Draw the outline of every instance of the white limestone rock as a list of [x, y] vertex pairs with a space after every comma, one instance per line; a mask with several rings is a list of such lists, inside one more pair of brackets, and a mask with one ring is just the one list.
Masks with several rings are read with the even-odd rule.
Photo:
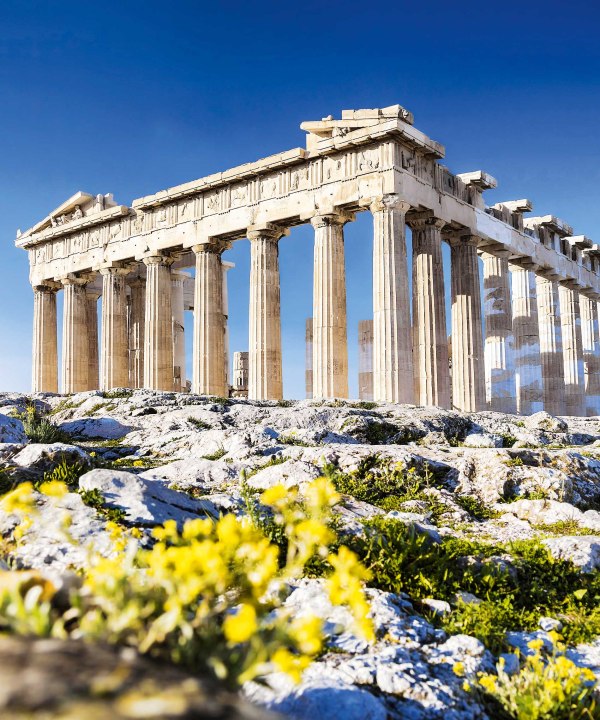
[[[106, 522], [99, 517], [94, 509], [85, 505], [80, 495], [75, 493], [69, 493], [60, 498], [50, 498], [34, 492], [36, 507], [35, 519], [25, 531], [14, 551], [14, 556], [19, 564], [23, 567], [61, 573], [70, 568], [81, 569], [87, 566], [90, 554], [95, 553], [107, 556], [114, 552], [113, 542], [106, 528]], [[0, 510], [0, 535], [10, 535], [19, 523], [16, 515], [8, 515]]]
[[249, 486], [256, 489], [266, 489], [276, 485], [281, 484], [288, 488], [293, 487], [300, 487], [309, 483], [321, 475], [319, 468], [309, 462], [288, 460], [282, 463], [268, 466], [249, 477], [247, 481]]
[[19, 443], [0, 443], [0, 462], [5, 462], [22, 450], [25, 444]]
[[552, 500], [536, 499], [538, 500], [521, 499], [507, 504], [497, 504], [493, 507], [496, 511], [510, 513], [523, 520], [526, 520], [535, 525], [544, 524], [548, 525], [560, 522], [566, 522], [573, 521], [579, 523], [583, 521], [584, 514], [577, 508], [569, 503]]
[[16, 418], [8, 416], [4, 414], [0, 414], [0, 443], [26, 444], [28, 441], [27, 435], [25, 433], [22, 421]]
[[126, 520], [131, 524], [150, 527], [162, 524], [168, 520], [175, 519], [180, 527], [187, 520], [203, 516], [218, 517], [218, 511], [210, 501], [194, 499], [185, 494], [170, 489], [162, 482], [141, 477], [130, 472], [101, 469], [97, 469], [82, 475], [79, 480], [79, 487], [85, 491], [98, 490], [102, 495], [107, 506], [124, 510]]
[[524, 421], [527, 428], [531, 430], [539, 430], [554, 433], [564, 433], [568, 431], [568, 424], [564, 419], [553, 416], [545, 411], [542, 411], [526, 417]]
[[131, 426], [122, 423], [113, 418], [107, 417], [99, 418], [86, 418], [60, 423], [59, 428], [73, 437], [101, 439], [121, 439], [132, 430]]
[[170, 485], [175, 485], [177, 489], [204, 488], [208, 491], [226, 486], [239, 479], [240, 474], [243, 466], [238, 463], [228, 463], [222, 460], [211, 460], [191, 458], [176, 461], [142, 472], [139, 476], [144, 478], [163, 481]]
[[582, 572], [589, 573], [600, 568], [600, 536], [567, 536], [547, 539], [542, 541], [548, 548], [554, 558], [568, 560], [581, 569]]
[[503, 438], [499, 435], [488, 433], [482, 433], [471, 433], [466, 436], [463, 443], [464, 447], [475, 448], [503, 448]]
[[47, 472], [62, 463], [63, 461], [69, 465], [77, 463], [86, 466], [91, 465], [91, 459], [87, 452], [80, 448], [74, 445], [62, 443], [53, 443], [49, 444], [39, 443], [33, 443], [26, 446], [11, 459], [12, 464], [22, 468], [37, 472]]

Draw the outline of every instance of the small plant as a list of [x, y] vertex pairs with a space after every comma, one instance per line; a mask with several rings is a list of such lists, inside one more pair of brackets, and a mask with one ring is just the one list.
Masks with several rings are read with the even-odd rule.
[[531, 640], [528, 648], [534, 652], [527, 656], [518, 673], [509, 676], [501, 659], [497, 666], [497, 675], [483, 674], [477, 679], [477, 685], [507, 713], [507, 717], [516, 720], [597, 720], [600, 716], [600, 708], [596, 703], [594, 692], [596, 681], [595, 675], [590, 669], [580, 667], [564, 655], [565, 647], [557, 633], [551, 631], [550, 635], [553, 642], [553, 652], [548, 656], [543, 650], [544, 642], [540, 639]]
[[285, 408], [293, 406], [294, 402], [290, 400], [286, 400], [282, 399], [277, 402], [277, 406]]
[[503, 464], [509, 467], [517, 467], [525, 465], [521, 457], [517, 456], [514, 457], [510, 458], [509, 458], [503, 461]]
[[109, 399], [131, 398], [133, 394], [133, 391], [129, 389], [125, 388], [118, 388], [105, 391], [101, 392], [99, 396]]
[[111, 508], [106, 506], [104, 498], [100, 491], [96, 488], [90, 491], [82, 490], [79, 493], [84, 503], [90, 507], [95, 509], [108, 520], [114, 522], [121, 522], [125, 519], [126, 515], [125, 511], [119, 508]]
[[80, 476], [85, 473], [87, 469], [85, 465], [81, 463], [68, 464], [64, 457], [59, 464], [50, 471], [45, 473], [41, 482], [34, 484], [37, 489], [42, 483], [55, 482], [59, 482], [63, 483], [71, 490], [77, 488]]
[[187, 418], [187, 422], [199, 430], [207, 430], [211, 429], [211, 425], [203, 420], [191, 416]]
[[46, 417], [37, 411], [35, 405], [32, 403], [27, 405], [25, 411], [21, 416], [25, 433], [30, 440], [35, 443], [43, 443], [48, 444], [62, 442], [70, 442], [70, 438], [67, 433], [61, 430]]
[[376, 408], [377, 407], [377, 403], [376, 402], [368, 401], [358, 401], [360, 402], [353, 403], [352, 406], [354, 408], [368, 410], [372, 410]]
[[285, 435], [281, 434], [278, 438], [278, 442], [283, 444], [296, 446], [311, 447], [311, 444], [299, 438], [292, 434]]
[[211, 397], [211, 401], [215, 404], [225, 406], [227, 406], [231, 404], [229, 398], [218, 396], [214, 396], [216, 397]]
[[227, 454], [227, 450], [222, 446], [212, 453], [207, 454], [201, 457], [207, 460], [215, 461], [220, 459]]
[[502, 447], [505, 448], [510, 448], [517, 442], [517, 438], [514, 436], [510, 434], [503, 434], [501, 435], [502, 439]]
[[472, 516], [476, 520], [486, 520], [495, 518], [499, 516], [498, 512], [492, 509], [476, 496], [466, 495], [455, 495], [454, 499], [456, 503]]

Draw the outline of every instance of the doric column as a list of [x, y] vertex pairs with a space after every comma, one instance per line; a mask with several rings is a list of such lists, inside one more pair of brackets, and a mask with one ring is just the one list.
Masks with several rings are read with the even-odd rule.
[[442, 259], [442, 247], [441, 230], [445, 222], [429, 215], [412, 217], [408, 222], [412, 230], [413, 262], [413, 336], [415, 400], [419, 405], [450, 407], [450, 382], [446, 323], [444, 277]]
[[358, 324], [358, 394], [359, 400], [368, 401], [373, 401], [374, 397], [373, 384], [373, 337], [374, 325], [373, 320], [361, 320]]
[[32, 358], [32, 392], [43, 392], [58, 393], [57, 322], [56, 299], [57, 286], [39, 285], [33, 288], [34, 294], [33, 335]]
[[374, 232], [373, 259], [373, 397], [377, 402], [412, 403], [414, 399], [414, 391], [410, 310], [405, 232], [405, 214], [410, 208], [410, 204], [400, 201], [397, 195], [387, 195], [373, 200], [369, 208], [373, 214]]
[[231, 384], [230, 363], [230, 348], [229, 329], [228, 318], [229, 314], [228, 293], [228, 284], [227, 275], [230, 270], [235, 267], [234, 263], [221, 259], [222, 275], [223, 312], [224, 318], [224, 359], [226, 386], [228, 389]]
[[477, 412], [485, 408], [485, 384], [484, 357], [479, 269], [477, 250], [478, 238], [473, 235], [452, 236], [450, 241], [451, 247], [452, 348], [452, 394], [453, 406], [464, 412]]
[[307, 399], [312, 399], [313, 395], [313, 322], [312, 317], [306, 319], [305, 328], [305, 391]]
[[100, 292], [88, 287], [86, 293], [87, 308], [86, 317], [87, 330], [88, 358], [87, 390], [96, 390], [100, 387], [99, 370], [98, 318], [98, 300], [100, 296]]
[[278, 242], [283, 233], [281, 229], [272, 227], [250, 228], [247, 233], [251, 248], [249, 327], [249, 369], [248, 398], [256, 400], [278, 400], [283, 398], [280, 304], [280, 282], [278, 258]]
[[138, 277], [128, 282], [131, 291], [130, 308], [129, 343], [129, 359], [130, 387], [135, 388], [144, 388], [144, 345], [146, 280], [142, 277]]
[[352, 218], [346, 214], [333, 213], [314, 216], [311, 221], [315, 231], [313, 292], [313, 397], [318, 399], [339, 397], [344, 398], [348, 397], [348, 365], [344, 244], [343, 225]]
[[565, 415], [565, 383], [563, 361], [562, 335], [559, 305], [559, 289], [556, 281], [537, 275], [536, 282], [539, 328], [539, 336], [541, 360], [544, 409], [554, 415]]
[[518, 265], [510, 264], [512, 279], [513, 300], [512, 304], [513, 316], [514, 352], [517, 402], [517, 412], [527, 415], [543, 410], [543, 389], [540, 350], [535, 270]]
[[106, 390], [113, 388], [128, 386], [128, 353], [126, 311], [126, 295], [125, 276], [128, 272], [125, 268], [107, 267], [100, 270], [103, 279], [102, 302], [101, 361], [101, 389]]
[[572, 416], [585, 416], [584, 375], [583, 353], [579, 299], [579, 291], [569, 283], [560, 282], [559, 289], [561, 327], [562, 331], [566, 409], [566, 414]]
[[600, 338], [597, 299], [580, 294], [581, 327], [582, 331], [582, 342], [585, 374], [584, 378], [585, 382], [586, 416], [600, 416]]
[[483, 262], [485, 334], [485, 368], [487, 405], [490, 410], [508, 413], [516, 413], [516, 392], [513, 350], [512, 306], [511, 299], [510, 278], [508, 266], [508, 253], [501, 250], [496, 256], [484, 251], [481, 255]]
[[144, 340], [144, 387], [153, 390], [169, 391], [173, 389], [173, 342], [172, 319], [171, 282], [171, 269], [172, 259], [161, 255], [155, 255], [142, 259], [147, 268]]
[[62, 392], [66, 394], [86, 391], [88, 387], [89, 350], [87, 324], [88, 305], [85, 285], [87, 280], [74, 277], [62, 278], [63, 292], [63, 321], [62, 344]]
[[224, 357], [224, 326], [221, 255], [226, 246], [209, 243], [193, 246], [196, 257], [195, 292], [194, 309], [193, 370], [193, 392], [199, 394], [222, 396], [227, 396], [228, 392], [226, 380]]
[[173, 389], [177, 392], [182, 392], [186, 390], [185, 345], [184, 304], [184, 287], [185, 279], [189, 276], [185, 273], [171, 272], [172, 301], [172, 324], [173, 346]]

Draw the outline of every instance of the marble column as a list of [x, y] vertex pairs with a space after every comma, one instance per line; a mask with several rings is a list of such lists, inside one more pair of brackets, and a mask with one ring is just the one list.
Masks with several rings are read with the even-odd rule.
[[128, 387], [128, 349], [126, 316], [127, 308], [125, 276], [129, 270], [116, 267], [108, 267], [100, 270], [103, 282], [102, 299], [101, 364], [101, 389], [106, 390], [113, 388]]
[[544, 409], [554, 415], [565, 415], [565, 382], [563, 362], [562, 332], [559, 305], [559, 290], [557, 281], [537, 275], [536, 282], [538, 309], [539, 335], [542, 375]]
[[450, 377], [446, 323], [444, 277], [443, 270], [441, 229], [445, 222], [428, 215], [421, 217], [417, 216], [410, 219], [409, 224], [412, 230], [413, 262], [413, 356], [415, 391], [415, 402], [420, 405], [450, 408]]
[[414, 391], [410, 308], [405, 231], [405, 215], [411, 205], [400, 201], [397, 195], [388, 195], [373, 200], [370, 206], [374, 225], [373, 268], [373, 398], [378, 402], [409, 403], [414, 402]]
[[144, 388], [163, 391], [173, 391], [173, 345], [171, 283], [171, 271], [172, 259], [161, 255], [154, 255], [143, 259], [147, 271], [146, 282], [144, 341]]
[[484, 356], [479, 268], [477, 252], [478, 238], [472, 235], [454, 236], [450, 241], [451, 249], [452, 355], [452, 396], [453, 406], [463, 412], [476, 412], [485, 409], [485, 383]]
[[41, 392], [58, 393], [57, 319], [56, 300], [57, 288], [53, 286], [39, 285], [33, 288], [34, 296], [32, 363], [32, 393]]
[[283, 372], [281, 362], [281, 310], [279, 280], [279, 239], [283, 233], [279, 228], [251, 228], [247, 234], [250, 241], [250, 334], [248, 364], [248, 399], [253, 400], [283, 400]]
[[348, 398], [348, 366], [345, 265], [343, 225], [352, 218], [345, 214], [331, 213], [313, 217], [311, 223], [315, 230], [313, 290], [313, 398]]
[[513, 351], [514, 340], [513, 335], [511, 293], [507, 251], [501, 250], [495, 255], [485, 252], [481, 254], [483, 265], [485, 334], [484, 354], [485, 358], [486, 396], [487, 405], [490, 410], [507, 413], [516, 413], [516, 390]]
[[132, 388], [140, 388], [144, 387], [144, 337], [146, 293], [146, 280], [142, 276], [129, 281], [129, 286], [131, 291], [130, 308], [129, 349], [130, 365], [129, 363], [130, 379], [130, 384]]
[[563, 346], [564, 376], [565, 382], [565, 413], [570, 416], [582, 416], [586, 415], [584, 387], [584, 368], [580, 312], [579, 295], [578, 289], [569, 283], [561, 283], [559, 285], [560, 312]]
[[87, 390], [96, 390], [100, 387], [99, 372], [99, 354], [98, 331], [98, 300], [100, 296], [100, 292], [88, 287], [86, 294], [87, 307], [86, 312], [87, 337], [88, 349], [88, 367]]
[[172, 323], [173, 345], [173, 356], [174, 360], [173, 371], [173, 390], [176, 392], [184, 392], [186, 389], [185, 335], [184, 314], [184, 287], [185, 279], [189, 276], [185, 273], [173, 272], [171, 274], [172, 300]]
[[600, 416], [600, 337], [597, 299], [580, 294], [581, 327], [582, 333], [582, 343], [584, 363], [584, 376], [586, 411], [587, 416]]
[[221, 264], [221, 253], [226, 247], [222, 244], [206, 243], [192, 247], [196, 257], [194, 317], [193, 364], [193, 392], [198, 394], [213, 395], [224, 397], [228, 395], [224, 358], [224, 334], [223, 293], [222, 289], [223, 275]]
[[305, 391], [307, 399], [312, 399], [313, 395], [313, 322], [312, 318], [307, 318], [305, 325]]
[[224, 355], [225, 375], [226, 387], [228, 388], [232, 385], [230, 367], [230, 344], [228, 318], [229, 314], [228, 291], [228, 281], [227, 276], [229, 271], [236, 266], [234, 263], [221, 259], [222, 275], [222, 283], [224, 326]]
[[358, 324], [358, 394], [359, 400], [366, 401], [374, 401], [373, 378], [373, 341], [374, 325], [373, 320], [361, 320]]
[[539, 338], [538, 314], [535, 272], [533, 268], [510, 264], [512, 279], [513, 300], [512, 305], [513, 317], [514, 351], [517, 404], [517, 410], [520, 414], [529, 415], [543, 410], [543, 387]]
[[88, 377], [89, 351], [87, 327], [87, 298], [85, 286], [86, 280], [73, 277], [69, 277], [62, 280], [63, 290], [63, 319], [62, 342], [62, 392], [66, 394], [81, 392], [88, 389]]

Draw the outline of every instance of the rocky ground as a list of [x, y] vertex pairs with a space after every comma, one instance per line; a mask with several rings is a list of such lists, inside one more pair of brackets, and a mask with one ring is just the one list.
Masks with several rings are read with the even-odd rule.
[[[301, 488], [326, 470], [336, 481], [344, 499], [336, 509], [340, 535], [360, 539], [375, 517], [422, 539], [422, 548], [444, 548], [463, 540], [471, 548], [489, 546], [494, 552], [449, 556], [455, 578], [463, 562], [465, 578], [484, 562], [521, 581], [519, 561], [510, 549], [542, 546], [569, 571], [582, 578], [583, 595], [600, 569], [600, 418], [556, 418], [544, 413], [525, 418], [489, 412], [466, 415], [430, 408], [336, 401], [264, 403], [141, 391], [91, 392], [68, 396], [0, 394], [0, 459], [6, 484], [39, 479], [64, 462], [83, 466], [78, 489], [61, 498], [76, 544], [65, 542], [55, 507], [38, 496], [38, 519], [4, 558], [11, 566], [36, 569], [59, 582], [66, 572], [84, 567], [89, 549], [111, 553], [106, 508], [116, 510], [119, 521], [143, 531], [166, 521], [247, 511], [243, 484], [256, 491], [281, 483]], [[478, 695], [465, 690], [463, 676], [493, 671], [500, 653], [509, 667], [518, 665], [516, 647], [526, 654], [531, 638], [547, 639], [547, 631], [568, 625], [568, 617], [541, 616], [503, 632], [501, 642], [487, 641], [494, 634], [468, 626], [469, 634], [461, 633], [456, 608], [466, 617], [465, 607], [494, 602], [493, 589], [483, 598], [480, 584], [455, 582], [451, 595], [433, 584], [431, 595], [407, 581], [374, 578], [368, 593], [378, 641], [370, 645], [353, 634], [346, 611], [331, 606], [319, 579], [304, 579], [291, 589], [286, 604], [298, 613], [313, 612], [326, 619], [329, 651], [309, 667], [299, 685], [280, 675], [244, 685], [243, 694], [251, 704], [291, 717], [378, 720], [388, 718], [443, 718], [447, 720], [492, 717]], [[27, 437], [21, 418], [31, 400], [64, 433], [69, 442], [35, 443]], [[586, 619], [587, 633], [572, 634], [567, 656], [600, 675], [600, 644]], [[0, 693], [2, 717], [19, 717], [18, 688], [32, 682], [27, 673], [18, 674], [3, 664], [1, 687], [9, 676], [12, 693]], [[186, 711], [172, 717], [252, 717], [251, 706], [211, 715], [194, 714], [199, 685]], [[8, 541], [15, 527], [15, 517], [0, 511], [0, 534]], [[41, 678], [36, 662], [38, 648], [18, 648]], [[103, 499], [102, 511], [83, 500], [92, 492]], [[128, 711], [119, 706], [122, 717], [141, 717]], [[54, 644], [47, 652], [64, 652]], [[156, 682], [156, 669], [148, 674]]]

